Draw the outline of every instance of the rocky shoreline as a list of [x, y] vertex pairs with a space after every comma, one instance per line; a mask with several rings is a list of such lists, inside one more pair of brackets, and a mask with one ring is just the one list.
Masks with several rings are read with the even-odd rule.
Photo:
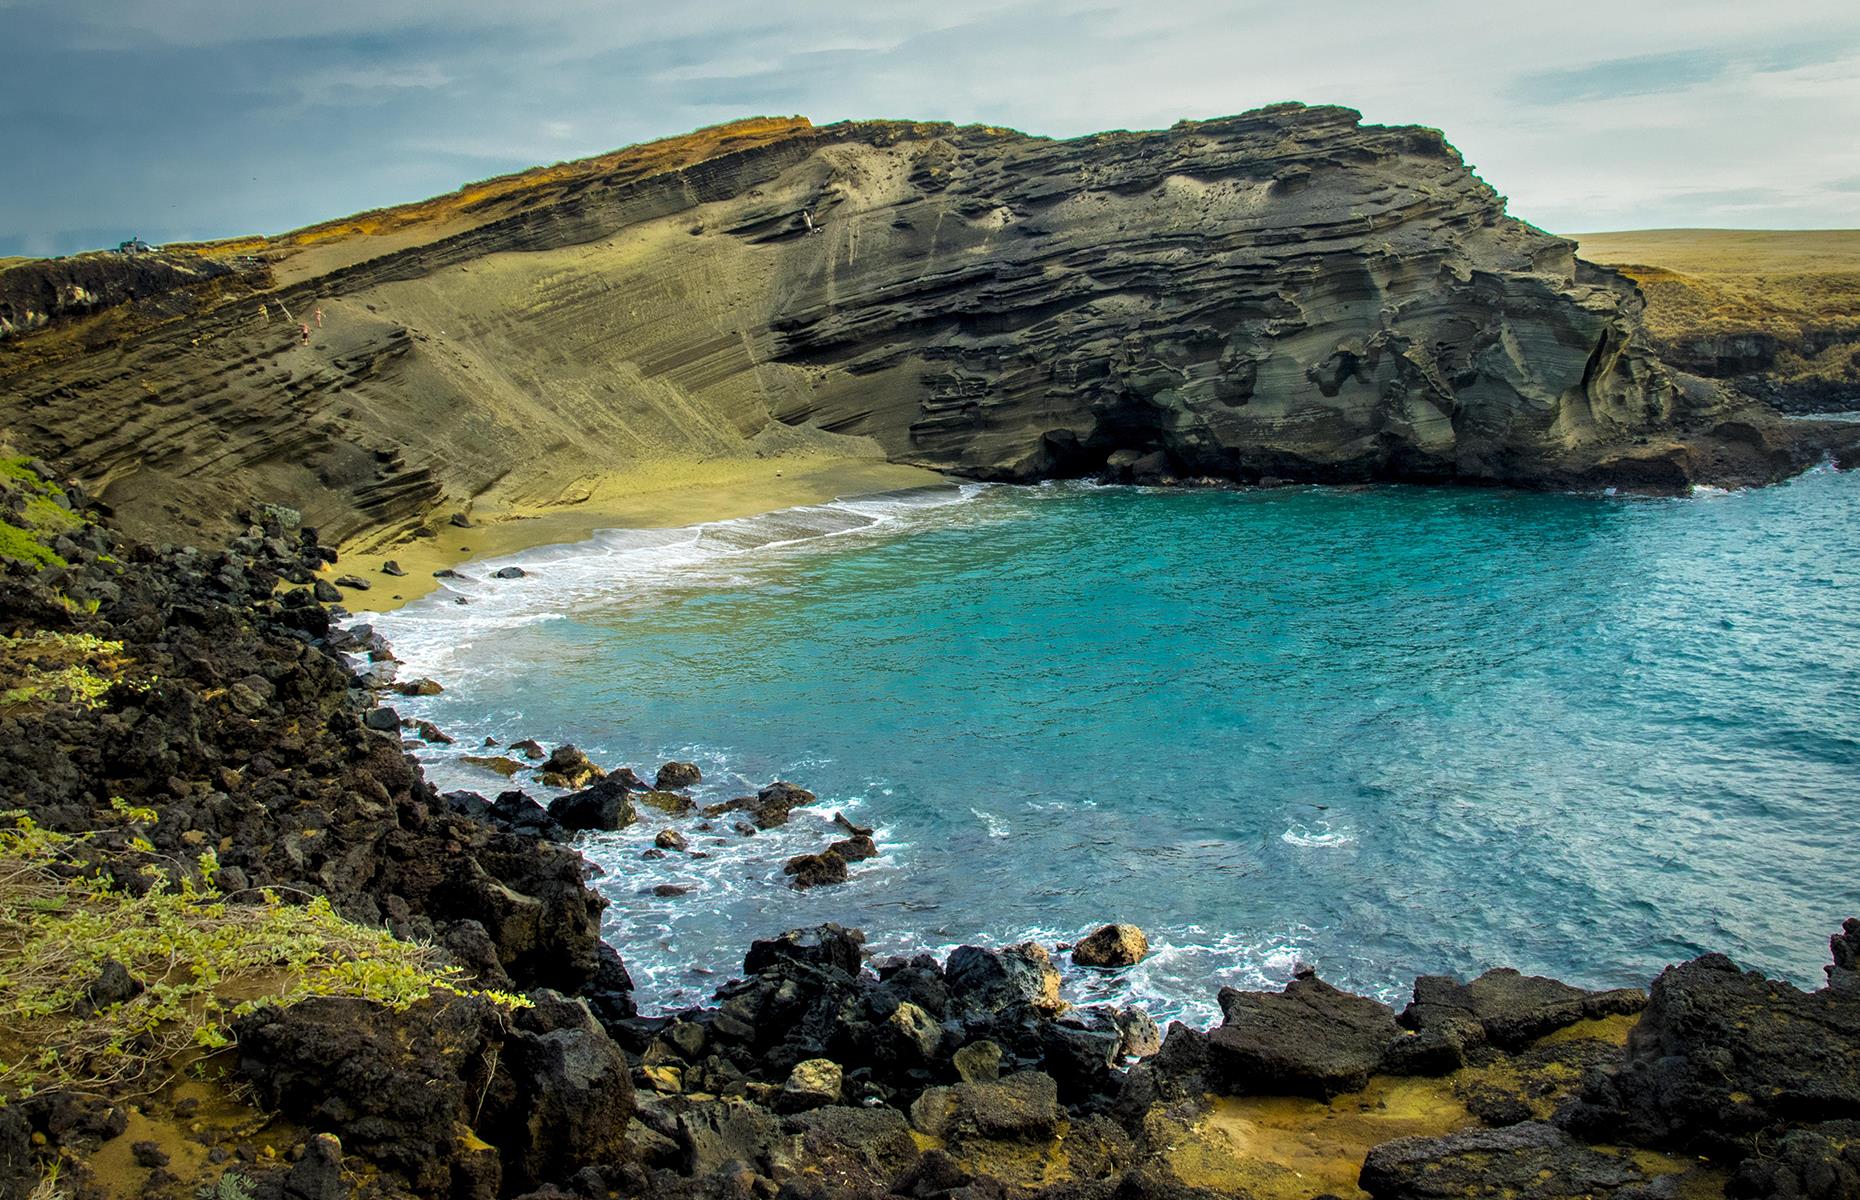
[[[242, 996], [223, 1045], [160, 1064], [134, 1087], [21, 1086], [13, 1074], [0, 1116], [0, 1196], [30, 1195], [54, 1169], [60, 1194], [334, 1199], [342, 1196], [1057, 1197], [1318, 1196], [1860, 1196], [1860, 920], [1834, 934], [1828, 986], [1808, 993], [1709, 955], [1665, 970], [1647, 991], [1592, 992], [1499, 969], [1468, 982], [1424, 976], [1401, 1012], [1301, 972], [1280, 992], [1222, 990], [1219, 1026], [1161, 1028], [1137, 1010], [1066, 1005], [1047, 948], [963, 946], [946, 958], [868, 959], [860, 932], [826, 924], [755, 942], [709, 1006], [642, 1017], [622, 958], [598, 936], [601, 907], [580, 854], [551, 835], [671, 803], [696, 772], [670, 763], [648, 782], [559, 750], [536, 761], [581, 790], [551, 804], [437, 793], [405, 752], [402, 725], [341, 655], [366, 650], [296, 578], [328, 574], [335, 555], [285, 510], [263, 510], [221, 551], [133, 543], [96, 522], [80, 490], [46, 484], [43, 465], [10, 459], [0, 509], [38, 552], [0, 562], [0, 625], [13, 683], [0, 706], [0, 782], [15, 821], [79, 841], [60, 868], [73, 882], [131, 895], [173, 885], [221, 907], [323, 900], [341, 919], [435, 947], [460, 981], [396, 1002], [322, 994], [283, 1004]], [[84, 1019], [104, 1019], [165, 980], [114, 966], [83, 986]], [[766, 827], [814, 797], [780, 781], [702, 817]], [[1140, 931], [1112, 925], [1072, 950], [1091, 969], [1116, 970], [1146, 953]], [[870, 844], [849, 821], [846, 836], [793, 874], [834, 876]], [[0, 1018], [0, 1061], [31, 1068], [17, 1041], [19, 1013]]]

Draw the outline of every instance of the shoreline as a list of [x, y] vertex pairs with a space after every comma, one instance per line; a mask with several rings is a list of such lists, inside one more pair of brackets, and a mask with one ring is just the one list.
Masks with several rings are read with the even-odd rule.
[[[812, 455], [697, 462], [667, 462], [593, 483], [582, 500], [546, 505], [496, 503], [471, 510], [466, 527], [441, 522], [434, 537], [385, 542], [379, 534], [360, 536], [338, 547], [339, 563], [327, 574], [362, 578], [369, 589], [342, 588], [344, 606], [358, 614], [391, 612], [431, 593], [440, 585], [435, 573], [481, 559], [501, 557], [537, 547], [586, 541], [601, 530], [621, 528], [674, 528], [737, 518], [838, 499], [916, 488], [953, 486], [947, 477], [935, 471], [872, 459]], [[395, 577], [381, 569], [390, 560], [406, 573]]]

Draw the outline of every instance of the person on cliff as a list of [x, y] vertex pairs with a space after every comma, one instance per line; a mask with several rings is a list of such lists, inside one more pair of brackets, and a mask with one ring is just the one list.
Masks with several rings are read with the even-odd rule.
[[262, 324], [269, 324], [269, 311], [267, 305], [261, 302], [258, 308], [258, 315]]
[[318, 305], [314, 311], [314, 318], [316, 326], [320, 330], [323, 326], [324, 310]]
[[310, 327], [308, 323], [300, 322], [299, 327], [302, 341], [301, 345], [308, 346], [310, 342]]

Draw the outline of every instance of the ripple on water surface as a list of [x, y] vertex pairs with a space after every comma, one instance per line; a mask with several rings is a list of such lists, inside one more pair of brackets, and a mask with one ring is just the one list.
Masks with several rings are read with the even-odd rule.
[[[447, 691], [401, 705], [473, 747], [487, 737], [575, 742], [604, 764], [696, 760], [708, 801], [788, 777], [822, 796], [787, 827], [750, 837], [659, 815], [586, 843], [612, 904], [606, 926], [652, 1005], [702, 1001], [754, 937], [827, 919], [863, 927], [880, 951], [939, 949], [967, 941], [1070, 940], [1105, 919], [1146, 928], [1157, 953], [1121, 976], [1072, 973], [1074, 997], [1145, 1001], [1160, 1014], [1210, 1018], [1217, 984], [1279, 985], [1301, 957], [1338, 983], [1397, 998], [1416, 974], [1509, 964], [1595, 985], [1642, 983], [1663, 964], [1711, 948], [1805, 984], [1817, 983], [1828, 931], [1860, 905], [1845, 847], [1860, 776], [1860, 476], [1821, 471], [1772, 490], [1661, 500], [1403, 488], [1187, 493], [1069, 485], [951, 490], [829, 504], [683, 530], [625, 531], [471, 567], [450, 590], [377, 620], [412, 674], [441, 678]], [[782, 859], [840, 836], [834, 812], [875, 827], [883, 853], [841, 886], [796, 894], [779, 873]], [[434, 749], [422, 753], [437, 782], [495, 793], [504, 783]], [[700, 854], [641, 859], [658, 828], [680, 826]], [[516, 581], [488, 577], [509, 562], [530, 572]]]

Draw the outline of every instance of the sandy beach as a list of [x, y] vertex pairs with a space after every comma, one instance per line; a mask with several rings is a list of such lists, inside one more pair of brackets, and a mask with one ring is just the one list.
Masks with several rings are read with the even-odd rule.
[[[369, 590], [344, 589], [346, 606], [357, 612], [387, 612], [431, 592], [438, 585], [433, 573], [476, 559], [501, 556], [538, 546], [583, 541], [598, 530], [617, 528], [667, 528], [733, 518], [856, 495], [948, 484], [940, 473], [875, 460], [825, 456], [786, 456], [763, 459], [734, 459], [693, 462], [668, 461], [599, 482], [580, 502], [542, 507], [479, 507], [470, 514], [471, 528], [441, 523], [438, 536], [383, 543], [378, 537], [358, 539], [339, 548], [340, 562], [328, 571], [330, 576], [354, 575], [369, 582]], [[407, 574], [396, 577], [381, 571], [392, 560]]]

